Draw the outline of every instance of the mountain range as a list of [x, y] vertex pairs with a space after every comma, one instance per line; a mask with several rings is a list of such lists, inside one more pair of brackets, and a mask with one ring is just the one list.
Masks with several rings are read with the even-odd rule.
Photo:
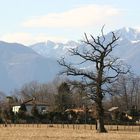
[[[1, 41], [0, 42], [0, 91], [3, 91], [7, 93], [10, 93], [10, 91], [16, 88], [20, 88], [23, 84], [28, 83], [32, 81], [47, 82], [52, 81], [57, 75], [61, 69], [61, 68], [56, 61], [62, 57], [67, 57], [69, 60], [74, 61], [72, 60], [79, 62], [78, 58], [72, 58], [68, 56], [69, 51], [68, 53], [69, 48], [73, 48], [80, 47], [84, 44], [82, 42], [70, 41], [69, 41], [65, 43], [58, 43], [51, 41], [37, 43], [33, 45], [29, 46], [25, 46], [17, 43], [9, 43]], [[116, 34], [116, 36], [119, 36], [118, 45], [115, 49], [114, 51], [114, 55], [121, 58], [122, 59], [129, 65], [131, 65], [133, 72], [140, 76], [140, 31], [132, 28], [123, 28], [118, 30], [114, 31]], [[111, 32], [107, 34], [104, 36], [108, 39], [110, 38]]]
[[19, 88], [24, 84], [32, 81], [47, 82], [54, 78], [59, 68], [58, 69], [58, 65], [56, 61], [50, 58], [45, 58], [38, 54], [30, 48], [20, 44], [14, 43], [10, 43], [2, 42], [1, 40], [0, 45], [0, 90], [5, 92], [9, 92], [15, 88]]
[[[119, 37], [119, 39], [117, 43], [118, 45], [113, 52], [113, 55], [120, 58], [121, 59], [127, 64], [131, 66], [132, 70], [135, 73], [139, 75], [140, 75], [140, 37], [140, 30], [131, 28], [125, 28], [126, 27], [113, 31], [115, 33], [116, 37]], [[78, 61], [78, 58], [73, 58], [68, 56], [68, 52], [69, 48], [73, 48], [80, 47], [84, 44], [81, 42], [70, 41], [66, 43], [56, 43], [51, 41], [47, 41], [47, 42], [36, 43], [36, 44], [30, 46], [34, 51], [47, 58], [59, 59], [61, 57], [66, 57], [70, 58], [67, 60], [71, 60]], [[105, 36], [107, 40], [109, 40], [111, 36], [112, 33], [110, 32], [105, 35]]]

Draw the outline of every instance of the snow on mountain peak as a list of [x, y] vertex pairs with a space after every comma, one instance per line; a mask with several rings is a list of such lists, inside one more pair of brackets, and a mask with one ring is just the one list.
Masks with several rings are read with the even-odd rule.
[[[140, 53], [140, 30], [131, 28], [129, 27], [124, 27], [115, 31], [114, 31], [117, 37], [120, 37], [117, 43], [118, 45], [115, 49], [113, 53], [116, 56], [122, 58], [120, 59], [125, 59], [126, 62], [131, 65], [134, 66], [135, 69], [139, 69], [137, 67], [138, 64], [136, 63], [140, 61], [140, 58], [135, 56], [139, 54], [137, 53]], [[35, 51], [42, 55], [46, 57], [53, 58], [58, 60], [61, 56], [67, 56], [70, 61], [72, 59], [68, 57], [68, 52], [69, 48], [73, 48], [81, 46], [83, 46], [83, 44], [79, 42], [71, 41], [69, 41], [65, 43], [55, 43], [50, 41], [42, 46], [42, 44], [40, 43], [34, 44], [36, 45], [31, 46]], [[110, 41], [112, 34], [111, 32], [105, 35], [106, 39], [106, 42]], [[135, 63], [134, 63], [130, 60], [135, 60]], [[73, 60], [76, 61], [77, 61], [77, 59]]]
[[135, 41], [140, 40], [140, 31], [138, 29], [130, 28], [131, 27], [127, 28], [129, 27], [124, 27], [120, 29], [116, 31], [115, 31], [121, 38], [131, 41]]
[[74, 48], [80, 45], [78, 44], [80, 43], [73, 41], [68, 41], [65, 43], [59, 43], [53, 42], [48, 40], [47, 42], [38, 43], [31, 46], [30, 47], [35, 51], [41, 55], [45, 56], [43, 57], [47, 57], [51, 58], [49, 57], [53, 58], [52, 57], [56, 59], [57, 57], [57, 59], [67, 54], [67, 53], [69, 49], [70, 48]]

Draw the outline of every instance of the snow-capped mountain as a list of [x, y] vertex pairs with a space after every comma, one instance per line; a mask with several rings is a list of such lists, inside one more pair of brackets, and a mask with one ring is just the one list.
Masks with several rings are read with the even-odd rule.
[[0, 91], [2, 91], [9, 92], [9, 91], [14, 89], [15, 88], [19, 88], [24, 84], [29, 82], [34, 81], [46, 82], [51, 80], [55, 77], [59, 70], [57, 62], [52, 59], [42, 57], [31, 49], [31, 48], [24, 46], [20, 44], [12, 43], [0, 42]]
[[[0, 41], [0, 91], [9, 92], [9, 91], [14, 89], [15, 88], [20, 88], [23, 84], [28, 83], [32, 81], [46, 82], [50, 81], [54, 79], [61, 69], [62, 68], [58, 65], [57, 60], [65, 56], [69, 61], [73, 61], [75, 63], [79, 62], [80, 59], [76, 57], [70, 57], [69, 54], [68, 50], [71, 48], [82, 47], [84, 44], [81, 42], [70, 41], [66, 43], [58, 43], [50, 41], [35, 44], [31, 46], [25, 46], [20, 44], [14, 43], [8, 43]], [[119, 57], [124, 60], [127, 64], [131, 65], [133, 70], [136, 74], [140, 75], [140, 31], [135, 29], [129, 28], [123, 28], [118, 30], [114, 31], [116, 34], [116, 36], [120, 36], [118, 43], [117, 41], [118, 46], [115, 48], [114, 53], [115, 56]], [[107, 40], [111, 39], [110, 38], [111, 33], [109, 33], [105, 35]], [[88, 68], [91, 66], [88, 64], [83, 68]]]
[[[127, 63], [127, 64], [132, 66], [132, 70], [137, 74], [140, 75], [140, 37], [140, 31], [136, 29], [130, 28], [125, 28], [125, 27], [118, 30], [114, 31], [116, 35], [120, 37], [118, 43], [117, 41], [118, 46], [115, 49], [113, 54], [117, 57], [119, 57]], [[67, 54], [68, 54], [69, 47], [70, 48], [80, 47], [84, 44], [80, 42], [75, 42], [73, 41], [65, 43], [56, 43], [49, 41], [45, 43], [38, 43], [34, 45], [31, 46], [32, 49], [41, 55], [46, 57], [49, 58], [59, 59], [61, 57], [65, 56], [70, 58], [67, 59], [77, 61], [76, 56], [74, 59], [69, 57]], [[107, 42], [109, 40], [111, 36], [111, 32], [105, 35], [106, 39]]]
[[115, 48], [115, 55], [118, 56], [124, 60], [127, 64], [131, 66], [133, 71], [137, 74], [140, 75], [140, 62], [139, 64], [140, 60], [140, 30], [138, 30], [131, 28], [123, 28], [115, 32], [120, 36], [120, 38], [118, 42], [119, 46]]
[[66, 56], [68, 52], [69, 47], [70, 48], [74, 48], [80, 45], [80, 43], [72, 41], [68, 41], [67, 43], [57, 43], [50, 41], [46, 41], [48, 42], [43, 42], [35, 44], [31, 46], [30, 47], [39, 54], [45, 57], [49, 58], [58, 59], [63, 56]]

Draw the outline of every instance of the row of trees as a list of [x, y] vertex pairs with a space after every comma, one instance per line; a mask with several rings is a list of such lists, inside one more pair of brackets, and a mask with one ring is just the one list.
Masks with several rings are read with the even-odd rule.
[[[1, 102], [0, 100], [1, 108], [1, 118], [3, 118], [6, 120], [11, 120], [11, 122], [16, 122], [26, 119], [28, 119], [28, 121], [38, 120], [44, 119], [49, 120], [50, 118], [49, 116], [56, 113], [63, 113], [66, 109], [81, 108], [86, 107], [90, 109], [94, 108], [95, 110], [95, 102], [88, 96], [89, 94], [89, 90], [87, 90], [83, 84], [77, 81], [63, 80], [58, 79], [53, 82], [48, 84], [41, 84], [36, 82], [32, 82], [23, 86], [20, 90], [14, 90], [12, 96], [8, 97], [5, 95], [1, 93]], [[114, 106], [118, 106], [121, 112], [131, 110], [134, 105], [135, 105], [138, 112], [140, 109], [139, 101], [140, 99], [140, 78], [132, 74], [126, 74], [128, 75], [120, 76], [110, 87], [110, 94], [109, 94], [104, 98], [103, 102], [104, 110], [106, 111], [110, 108]], [[12, 105], [19, 103], [19, 104], [29, 99], [33, 98], [35, 96], [37, 101], [45, 103], [50, 104], [49, 113], [44, 114], [46, 115], [39, 114], [38, 110], [37, 110], [36, 106], [33, 106], [31, 118], [25, 115], [26, 109], [24, 105], [22, 105], [20, 111], [15, 115], [13, 114], [12, 109]], [[93, 114], [93, 117], [96, 118], [96, 114]], [[55, 82], [58, 81], [60, 82]]]
[[129, 74], [122, 76], [118, 77], [118, 80], [114, 83], [112, 85], [111, 89], [111, 93], [112, 95], [110, 97], [111, 106], [119, 106], [120, 110], [127, 111], [125, 110], [130, 110], [134, 104], [137, 108], [137, 110], [140, 110], [140, 77], [133, 75], [135, 74], [129, 73]]
[[[5, 122], [9, 121], [12, 122], [23, 122], [24, 120], [32, 122], [35, 121], [41, 122], [41, 119], [44, 119], [46, 121], [52, 121], [52, 119], [50, 119], [56, 115], [64, 117], [62, 115], [65, 111], [66, 109], [73, 108], [82, 107], [83, 103], [84, 105], [85, 100], [82, 101], [81, 99], [85, 96], [84, 93], [78, 92], [78, 88], [77, 87], [76, 91], [72, 90], [69, 82], [58, 82], [54, 81], [53, 83], [49, 84], [41, 84], [36, 82], [32, 82], [23, 86], [20, 90], [15, 90], [11, 96], [7, 96], [2, 93], [1, 92], [0, 108], [1, 106], [0, 117]], [[37, 108], [36, 104], [34, 104], [31, 111], [31, 115], [29, 115], [25, 112], [27, 111], [26, 108], [25, 104], [22, 103], [25, 101], [33, 98], [35, 97], [36, 98], [35, 102], [46, 103], [50, 105], [49, 108], [49, 112], [47, 112], [44, 114], [40, 113]], [[14, 112], [12, 110], [12, 106], [17, 104], [21, 104], [21, 106], [18, 113], [14, 114]]]

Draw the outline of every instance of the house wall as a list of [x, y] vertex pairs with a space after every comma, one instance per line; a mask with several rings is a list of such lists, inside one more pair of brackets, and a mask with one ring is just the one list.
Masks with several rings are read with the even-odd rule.
[[[40, 114], [41, 112], [42, 114], [46, 112], [47, 110], [48, 112], [48, 106], [44, 105], [37, 105], [37, 108]], [[32, 115], [31, 112], [33, 105], [28, 105], [27, 103], [26, 107], [28, 116], [29, 115]], [[14, 113], [18, 113], [19, 111], [20, 106], [13, 106], [12, 110], [13, 110]]]
[[[48, 111], [48, 106], [42, 105], [37, 105], [37, 110], [38, 108], [39, 113], [46, 113], [44, 112]], [[26, 105], [27, 113], [28, 115], [32, 115], [31, 111], [33, 106], [34, 105]]]
[[19, 112], [19, 110], [20, 106], [13, 106], [12, 111], [15, 113]]

